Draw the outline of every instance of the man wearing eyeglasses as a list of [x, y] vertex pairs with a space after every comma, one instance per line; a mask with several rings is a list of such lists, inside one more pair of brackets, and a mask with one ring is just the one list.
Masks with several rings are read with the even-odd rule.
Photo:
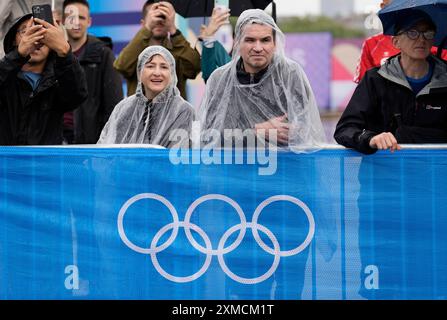
[[379, 150], [389, 150], [393, 151], [401, 149], [400, 144], [447, 143], [447, 64], [430, 53], [436, 31], [436, 26], [430, 17], [425, 12], [418, 10], [413, 10], [406, 14], [402, 14], [396, 25], [392, 43], [401, 53], [387, 60], [385, 64], [368, 71], [356, 89], [347, 107], [337, 125], [334, 137], [338, 143], [366, 154], [371, 154]]
[[[32, 6], [37, 5], [49, 4], [53, 2], [49, 0], [0, 0], [0, 39], [3, 39], [8, 31], [16, 20], [24, 15], [32, 12]], [[62, 0], [55, 0], [55, 7], [53, 13], [55, 19], [62, 7]], [[0, 59], [4, 57], [5, 54], [2, 41], [0, 41]]]
[[[390, 57], [394, 56], [400, 52], [392, 43], [392, 36], [379, 33], [366, 39], [363, 43], [359, 60], [356, 68], [356, 72], [354, 78], [354, 82], [359, 83], [369, 69], [380, 66]], [[392, 0], [383, 0], [380, 4], [380, 8], [382, 9], [392, 3]], [[441, 55], [442, 59], [447, 60], [447, 50], [443, 50]], [[430, 51], [435, 55], [436, 55], [438, 48], [433, 46]]]
[[87, 91], [85, 75], [71, 48], [57, 22], [53, 25], [43, 20], [33, 18], [32, 14], [27, 14], [18, 19], [8, 31], [3, 42], [6, 55], [0, 62], [0, 145], [57, 145], [62, 143], [62, 119], [64, 112], [73, 110], [87, 98]]
[[[408, 15], [402, 15], [395, 28], [392, 43], [401, 53], [390, 58], [381, 66], [368, 70], [355, 91], [335, 130], [334, 138], [340, 144], [366, 154], [371, 154], [379, 150], [399, 150], [402, 144], [447, 143], [447, 64], [430, 53], [436, 28], [431, 18], [421, 11], [413, 11]], [[405, 295], [404, 287], [420, 286], [427, 285], [422, 278], [408, 273], [405, 277], [401, 276], [403, 266], [400, 260], [393, 258], [405, 254], [405, 245], [399, 250], [388, 244], [400, 243], [405, 236], [405, 232], [399, 228], [406, 223], [402, 218], [402, 209], [406, 205], [393, 198], [397, 195], [392, 192], [400, 187], [401, 182], [390, 168], [399, 171], [402, 167], [389, 157], [375, 157], [371, 160], [363, 156], [358, 169], [359, 192], [357, 202], [359, 216], [358, 225], [358, 242], [361, 266], [359, 294], [366, 299], [402, 299]], [[376, 204], [380, 202], [387, 203], [387, 220], [379, 219]], [[415, 290], [416, 299], [428, 299], [423, 294]], [[385, 177], [391, 177], [387, 184], [376, 183]], [[410, 184], [416, 182], [406, 177]], [[440, 297], [444, 295], [441, 289], [438, 293]], [[408, 269], [414, 262], [407, 262]], [[416, 238], [422, 235], [415, 234]]]

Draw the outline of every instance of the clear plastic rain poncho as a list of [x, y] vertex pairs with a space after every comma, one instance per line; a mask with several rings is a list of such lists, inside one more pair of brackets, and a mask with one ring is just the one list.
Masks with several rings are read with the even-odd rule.
[[[214, 71], [207, 83], [206, 93], [198, 114], [202, 128], [202, 140], [210, 145], [208, 132], [212, 129], [222, 132], [226, 129], [253, 129], [255, 124], [264, 122], [276, 117], [287, 115], [289, 126], [289, 147], [296, 146], [300, 148], [313, 148], [325, 142], [325, 137], [315, 98], [306, 75], [300, 65], [285, 57], [285, 37], [272, 18], [261, 9], [245, 10], [239, 18], [236, 25], [235, 38], [232, 61]], [[237, 75], [237, 65], [241, 58], [240, 47], [245, 35], [245, 28], [250, 24], [259, 24], [271, 26], [275, 33], [275, 52], [272, 61], [262, 79], [256, 84], [240, 84]]]
[[[176, 86], [177, 84], [175, 61], [170, 52], [161, 46], [150, 46], [139, 55], [137, 67], [138, 84], [136, 94], [125, 99], [116, 106], [104, 128], [99, 139], [98, 144], [147, 144], [158, 145], [169, 148], [175, 147], [189, 148], [189, 135], [191, 131], [194, 118], [194, 112], [193, 107], [180, 96], [180, 93]], [[171, 80], [167, 87], [161, 92], [151, 101], [144, 95], [144, 87], [141, 81], [141, 73], [146, 63], [155, 55], [161, 55], [169, 65], [170, 69]]]

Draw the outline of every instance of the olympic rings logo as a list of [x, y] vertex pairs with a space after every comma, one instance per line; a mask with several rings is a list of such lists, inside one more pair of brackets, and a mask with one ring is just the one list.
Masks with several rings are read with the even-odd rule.
[[[209, 268], [213, 256], [217, 256], [219, 264], [226, 275], [237, 282], [245, 284], [256, 284], [264, 281], [274, 274], [280, 262], [280, 258], [296, 255], [305, 249], [312, 241], [315, 231], [315, 221], [312, 213], [305, 203], [298, 199], [287, 195], [276, 195], [265, 200], [255, 209], [252, 221], [247, 223], [244, 212], [237, 202], [226, 196], [218, 194], [211, 194], [200, 197], [191, 204], [187, 210], [184, 221], [179, 221], [179, 216], [174, 206], [165, 198], [157, 194], [149, 193], [143, 193], [134, 196], [125, 202], [119, 212], [117, 222], [119, 235], [122, 241], [131, 249], [142, 254], [149, 254], [154, 267], [164, 278], [177, 283], [184, 283], [193, 281], [201, 277]], [[309, 231], [304, 241], [292, 250], [281, 251], [279, 243], [274, 234], [264, 226], [258, 223], [259, 216], [264, 208], [270, 204], [279, 201], [288, 201], [300, 207], [305, 213], [309, 223]], [[160, 229], [153, 238], [149, 248], [140, 247], [131, 242], [126, 235], [123, 222], [126, 212], [132, 204], [143, 199], [151, 199], [159, 201], [168, 208], [172, 216], [173, 221]], [[225, 263], [224, 256], [237, 248], [241, 243], [245, 235], [247, 228], [251, 228], [254, 239], [263, 250], [274, 257], [273, 263], [267, 272], [257, 278], [245, 278], [237, 275], [231, 271]], [[225, 202], [234, 208], [239, 215], [240, 223], [228, 229], [220, 239], [217, 249], [213, 249], [209, 237], [201, 228], [190, 221], [194, 211], [200, 204], [212, 200], [217, 200]], [[180, 227], [184, 228], [186, 236], [192, 246], [200, 252], [206, 255], [205, 263], [196, 273], [183, 277], [175, 276], [168, 273], [162, 268], [157, 258], [157, 254], [165, 250], [175, 241]], [[226, 247], [226, 242], [229, 237], [238, 230], [239, 234], [234, 243]], [[259, 231], [263, 232], [271, 241], [273, 248], [265, 244], [259, 235]], [[199, 244], [192, 235], [191, 229], [204, 239], [205, 247]], [[172, 228], [172, 235], [162, 244], [158, 244], [161, 237]]]

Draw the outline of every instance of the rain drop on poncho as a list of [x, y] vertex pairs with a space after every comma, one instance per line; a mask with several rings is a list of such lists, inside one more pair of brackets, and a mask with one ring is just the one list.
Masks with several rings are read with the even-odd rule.
[[[170, 52], [161, 46], [150, 46], [139, 55], [137, 67], [138, 83], [136, 94], [125, 99], [116, 106], [102, 132], [98, 144], [149, 144], [158, 145], [169, 148], [172, 147], [189, 147], [189, 136], [194, 118], [194, 112], [193, 107], [180, 96], [180, 93], [176, 86], [177, 84], [175, 61]], [[141, 81], [141, 73], [145, 65], [154, 55], [160, 55], [165, 59], [169, 66], [170, 70], [171, 80], [167, 87], [161, 92], [151, 101], [144, 95], [144, 86]]]
[[[215, 70], [208, 81], [205, 96], [198, 112], [198, 117], [201, 123], [202, 135], [201, 140], [209, 143], [209, 137], [207, 131], [218, 131], [222, 134], [225, 129], [253, 129], [257, 123], [261, 123], [280, 116], [287, 115], [289, 126], [289, 147], [296, 146], [303, 148], [314, 148], [326, 141], [315, 98], [306, 75], [300, 65], [285, 57], [285, 37], [272, 18], [261, 9], [245, 10], [237, 21], [235, 33], [235, 43], [231, 62]], [[240, 46], [244, 38], [245, 27], [251, 24], [258, 24], [270, 26], [275, 31], [275, 50], [273, 59], [261, 80], [255, 84], [240, 84], [237, 75], [237, 66], [241, 58]]]

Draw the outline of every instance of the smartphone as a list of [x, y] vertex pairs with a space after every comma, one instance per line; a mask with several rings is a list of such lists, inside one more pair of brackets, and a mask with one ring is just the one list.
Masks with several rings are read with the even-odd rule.
[[[215, 0], [215, 4], [214, 6], [217, 10], [228, 11], [229, 9], [229, 0]], [[229, 19], [227, 19], [226, 22], [228, 24], [230, 23]]]
[[228, 9], [229, 7], [229, 0], [215, 0], [215, 7], [220, 7]]
[[32, 13], [34, 18], [38, 18], [47, 22], [53, 25], [54, 25], [52, 10], [50, 5], [49, 4], [46, 4], [42, 5], [36, 5], [32, 6]]

